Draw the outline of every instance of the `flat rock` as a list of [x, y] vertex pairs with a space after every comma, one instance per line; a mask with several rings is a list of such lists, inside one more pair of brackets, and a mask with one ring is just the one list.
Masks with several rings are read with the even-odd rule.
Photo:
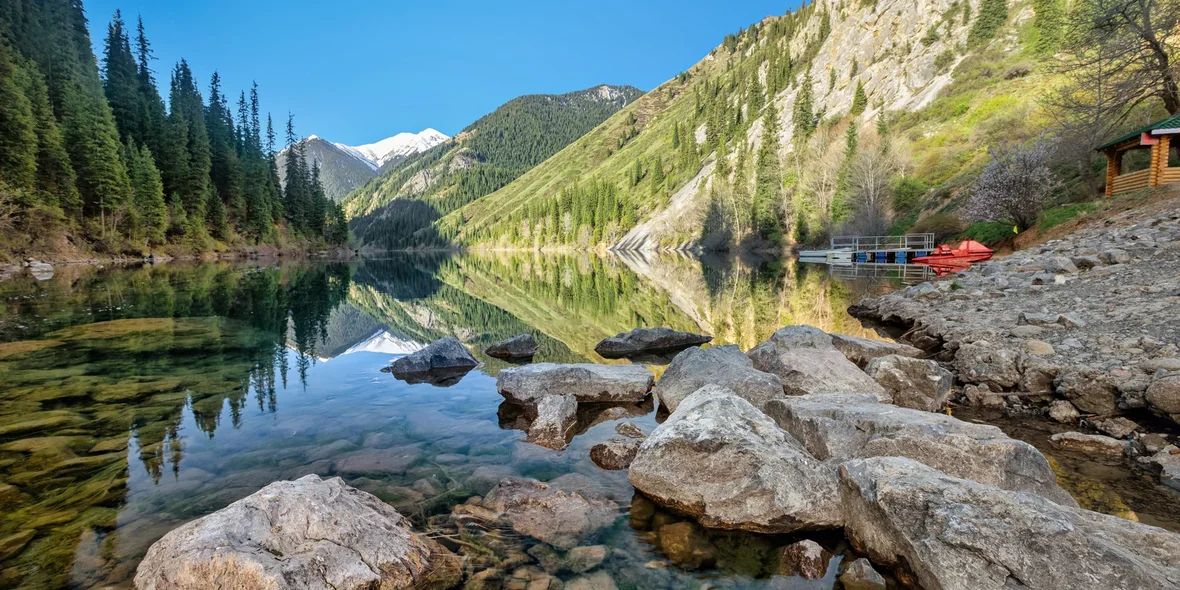
[[482, 503], [483, 507], [498, 513], [499, 517], [509, 523], [517, 533], [529, 536], [561, 549], [573, 548], [599, 531], [612, 525], [620, 514], [619, 507], [615, 502], [588, 492], [568, 492], [538, 481], [524, 478], [509, 478], [501, 482], [487, 494]]
[[615, 430], [620, 435], [635, 439], [643, 439], [645, 436], [641, 428], [633, 422], [623, 422], [616, 425]]
[[537, 349], [537, 344], [534, 338], [531, 334], [521, 334], [494, 344], [485, 349], [485, 354], [494, 358], [507, 359], [524, 359], [533, 357], [536, 353]]
[[689, 347], [704, 344], [712, 341], [713, 337], [687, 332], [678, 331], [665, 327], [637, 328], [600, 341], [594, 351], [605, 358], [619, 358], [648, 353], [665, 353], [682, 350]]
[[863, 369], [872, 360], [883, 356], [894, 355], [906, 357], [917, 358], [922, 356], [922, 351], [915, 347], [899, 343], [863, 338], [835, 333], [829, 333], [832, 343], [847, 359]]
[[313, 474], [297, 480], [276, 482], [216, 512], [178, 527], [153, 544], [138, 567], [134, 582], [139, 590], [227, 588], [266, 588], [270, 589], [329, 588], [344, 589], [449, 587], [460, 582], [459, 559], [433, 541], [413, 532], [408, 521], [392, 508], [371, 495], [345, 485], [338, 477], [324, 480]]
[[1180, 535], [1124, 519], [1054, 503], [1034, 494], [1017, 493], [946, 475], [913, 460], [893, 457], [849, 461], [840, 467], [842, 503], [847, 514], [845, 530], [853, 545], [865, 551], [874, 563], [909, 568], [920, 587], [947, 590], [986, 590], [1088, 588], [1123, 590], [1150, 588], [1176, 588], [1180, 575]]
[[818, 393], [862, 393], [873, 394], [883, 401], [890, 401], [888, 392], [843, 355], [833, 344], [829, 335], [811, 326], [793, 325], [778, 330], [765, 342], [759, 344], [748, 353], [755, 369], [778, 376], [786, 393], [790, 395], [800, 395]]
[[673, 413], [682, 401], [705, 385], [712, 384], [725, 388], [759, 408], [769, 400], [784, 397], [785, 393], [781, 382], [777, 376], [755, 369], [752, 361], [735, 344], [702, 349], [695, 346], [677, 354], [656, 385], [654, 391], [663, 407]]
[[948, 473], [1005, 489], [1035, 493], [1062, 504], [1077, 506], [1072, 497], [1059, 486], [1047, 459], [1031, 445], [1008, 437], [997, 427], [966, 422], [950, 416], [878, 403], [869, 395], [811, 395], [777, 400], [767, 404], [765, 411], [818, 460], [839, 462], [857, 458], [893, 456], [907, 457]]
[[423, 349], [394, 360], [389, 367], [395, 376], [420, 374], [433, 371], [466, 369], [475, 368], [479, 363], [456, 338], [444, 338], [435, 341]]
[[1128, 437], [1136, 431], [1140, 429], [1139, 425], [1133, 421], [1124, 417], [1114, 417], [1097, 421], [1094, 425], [1097, 429], [1110, 436], [1117, 439], [1123, 439]]
[[873, 359], [865, 368], [865, 372], [889, 392], [895, 404], [901, 407], [934, 412], [944, 407], [948, 399], [953, 381], [953, 375], [933, 361], [897, 355], [888, 355]]
[[837, 528], [843, 524], [837, 503], [834, 472], [811, 455], [767, 416], [744, 399], [712, 384], [687, 397], [662, 425], [656, 428], [642, 444], [630, 467], [629, 476], [634, 487], [660, 504], [697, 518], [705, 527], [767, 532], [790, 532], [795, 530]]
[[820, 579], [826, 575], [829, 563], [833, 556], [823, 547], [811, 540], [802, 540], [782, 548], [779, 552], [779, 562], [777, 574], [788, 576], [798, 576], [807, 579]]
[[342, 455], [334, 461], [334, 472], [346, 474], [404, 474], [408, 468], [420, 458], [422, 450], [413, 446], [387, 449], [363, 449]]
[[1110, 455], [1121, 456], [1127, 446], [1127, 442], [1103, 435], [1085, 434], [1077, 432], [1064, 432], [1050, 436], [1050, 441], [1064, 448], [1101, 455]]
[[595, 464], [604, 469], [611, 470], [618, 470], [627, 468], [635, 457], [640, 443], [633, 439], [616, 436], [596, 445], [591, 448], [590, 457]]
[[642, 401], [649, 394], [655, 378], [648, 369], [640, 365], [557, 364], [553, 363], [539, 363], [520, 367], [514, 367], [500, 371], [497, 380], [497, 390], [508, 400], [524, 404], [534, 404], [546, 396], [573, 395], [579, 403], [596, 402], [606, 402], [613, 403]]

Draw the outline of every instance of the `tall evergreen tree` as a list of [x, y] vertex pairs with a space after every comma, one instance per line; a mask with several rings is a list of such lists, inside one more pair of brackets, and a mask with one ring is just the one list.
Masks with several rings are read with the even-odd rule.
[[771, 102], [763, 116], [763, 126], [760, 149], [758, 154], [753, 205], [753, 214], [755, 227], [760, 236], [775, 243], [781, 239], [781, 225], [779, 213], [782, 199], [782, 180], [781, 163], [779, 159], [779, 133], [780, 127], [777, 107]]
[[809, 137], [816, 127], [813, 91], [814, 84], [809, 70], [806, 70], [802, 83], [795, 100], [792, 119], [794, 131], [793, 136], [796, 141], [802, 141]]
[[132, 53], [130, 42], [120, 11], [116, 10], [109, 25], [104, 45], [102, 74], [104, 92], [120, 134], [124, 140], [131, 138], [142, 140], [142, 127], [141, 119], [144, 114], [141, 95], [139, 75], [136, 60]]

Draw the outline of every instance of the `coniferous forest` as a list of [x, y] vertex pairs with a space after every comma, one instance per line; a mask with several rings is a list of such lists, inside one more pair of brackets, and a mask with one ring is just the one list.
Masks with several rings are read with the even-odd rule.
[[[0, 3], [0, 237], [0, 252], [23, 255], [47, 252], [116, 255], [181, 254], [242, 249], [262, 245], [305, 250], [346, 243], [348, 235], [343, 210], [325, 197], [316, 167], [308, 168], [301, 157], [287, 160], [286, 187], [281, 184], [274, 157], [279, 141], [271, 115], [260, 113], [258, 84], [234, 94], [224, 88], [216, 71], [203, 87], [184, 59], [160, 74], [142, 19], [130, 25], [118, 11], [111, 18], [99, 57], [93, 53], [85, 14], [80, 0], [16, 0]], [[293, 117], [288, 115], [282, 140], [298, 149]], [[161, 94], [166, 75], [167, 102]]]

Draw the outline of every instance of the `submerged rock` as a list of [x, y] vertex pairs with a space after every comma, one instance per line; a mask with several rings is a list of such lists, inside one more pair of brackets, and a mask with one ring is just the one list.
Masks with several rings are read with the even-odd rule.
[[776, 331], [769, 340], [758, 345], [748, 353], [755, 369], [778, 376], [786, 393], [790, 395], [800, 395], [818, 393], [862, 393], [873, 394], [883, 401], [890, 401], [888, 392], [846, 358], [833, 344], [830, 336], [814, 327], [794, 324]]
[[1018, 587], [1034, 589], [1089, 588], [1124, 590], [1147, 588], [1176, 588], [1180, 575], [1180, 535], [1124, 519], [1054, 503], [1034, 494], [1015, 493], [947, 475], [907, 458], [875, 458], [846, 462], [840, 469], [842, 504], [847, 515], [845, 531], [855, 546], [865, 551], [874, 563], [908, 569], [921, 587], [948, 590], [1007, 590]]
[[875, 358], [892, 355], [915, 358], [922, 357], [922, 351], [915, 347], [904, 344], [884, 341], [874, 340], [835, 333], [830, 333], [830, 337], [833, 345], [850, 361], [856, 364], [863, 369]]
[[834, 470], [814, 458], [761, 411], [731, 391], [712, 385], [705, 387], [683, 400], [675, 412], [644, 441], [630, 467], [629, 476], [634, 487], [658, 503], [694, 517], [707, 527], [765, 532], [790, 532], [794, 530], [836, 528], [842, 525], [842, 517], [837, 502]]
[[522, 334], [491, 345], [485, 350], [485, 354], [495, 358], [516, 360], [517, 359], [525, 359], [533, 357], [537, 350], [537, 344], [534, 338], [531, 334]]
[[592, 447], [590, 453], [591, 460], [601, 468], [609, 470], [618, 470], [627, 468], [635, 457], [640, 443], [633, 439], [618, 437], [612, 437], [607, 440]]
[[497, 390], [508, 400], [523, 404], [534, 404], [547, 396], [573, 395], [579, 403], [596, 402], [620, 403], [642, 401], [649, 394], [655, 378], [648, 369], [639, 365], [613, 365], [541, 363], [506, 369], [500, 372], [497, 379]]
[[876, 402], [872, 396], [828, 394], [793, 397], [769, 402], [764, 410], [817, 459], [838, 462], [856, 458], [895, 456], [906, 457], [951, 474], [1001, 488], [1038, 494], [1058, 503], [1071, 506], [1077, 505], [1071, 496], [1059, 486], [1047, 459], [1031, 445], [1008, 437], [997, 427], [970, 423], [942, 414], [903, 408]]
[[1100, 455], [1122, 456], [1127, 446], [1126, 442], [1108, 436], [1078, 433], [1079, 432], [1064, 432], [1055, 434], [1050, 437], [1051, 442], [1065, 448]]
[[784, 397], [783, 386], [778, 377], [755, 369], [752, 361], [735, 344], [704, 349], [696, 347], [690, 348], [678, 354], [663, 374], [654, 390], [662, 406], [673, 413], [683, 400], [706, 385], [711, 384], [725, 388], [759, 408], [769, 400]]
[[664, 327], [655, 328], [637, 328], [600, 341], [594, 351], [605, 358], [621, 358], [646, 353], [664, 353], [682, 350], [689, 347], [704, 344], [712, 341], [713, 337], [687, 332], [683, 332]]
[[459, 559], [428, 538], [415, 534], [400, 513], [371, 495], [345, 485], [338, 477], [324, 480], [313, 474], [297, 480], [276, 482], [212, 514], [180, 526], [152, 545], [139, 565], [134, 584], [140, 590], [223, 588], [335, 588], [339, 589], [396, 588], [447, 588], [460, 582]]
[[619, 515], [619, 507], [615, 502], [588, 492], [569, 492], [552, 487], [548, 484], [526, 478], [509, 478], [499, 483], [483, 500], [482, 506], [497, 513], [498, 517], [510, 523], [516, 532], [532, 537], [561, 549], [573, 548], [599, 531], [612, 525]]
[[458, 340], [451, 338], [443, 338], [432, 343], [423, 349], [394, 360], [390, 366], [390, 370], [397, 378], [413, 383], [452, 384], [459, 379], [479, 363]]
[[933, 361], [895, 355], [888, 355], [873, 359], [866, 367], [865, 372], [887, 390], [891, 394], [894, 404], [902, 407], [933, 412], [940, 410], [947, 402], [953, 381], [953, 375]]

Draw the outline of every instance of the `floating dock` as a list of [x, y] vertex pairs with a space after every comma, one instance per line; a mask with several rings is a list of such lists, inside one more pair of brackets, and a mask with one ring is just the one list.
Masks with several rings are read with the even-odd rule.
[[806, 250], [799, 252], [800, 259], [835, 263], [846, 262], [887, 264], [906, 264], [915, 258], [929, 255], [936, 247], [934, 233], [923, 233], [889, 236], [839, 236], [831, 238], [829, 250]]

